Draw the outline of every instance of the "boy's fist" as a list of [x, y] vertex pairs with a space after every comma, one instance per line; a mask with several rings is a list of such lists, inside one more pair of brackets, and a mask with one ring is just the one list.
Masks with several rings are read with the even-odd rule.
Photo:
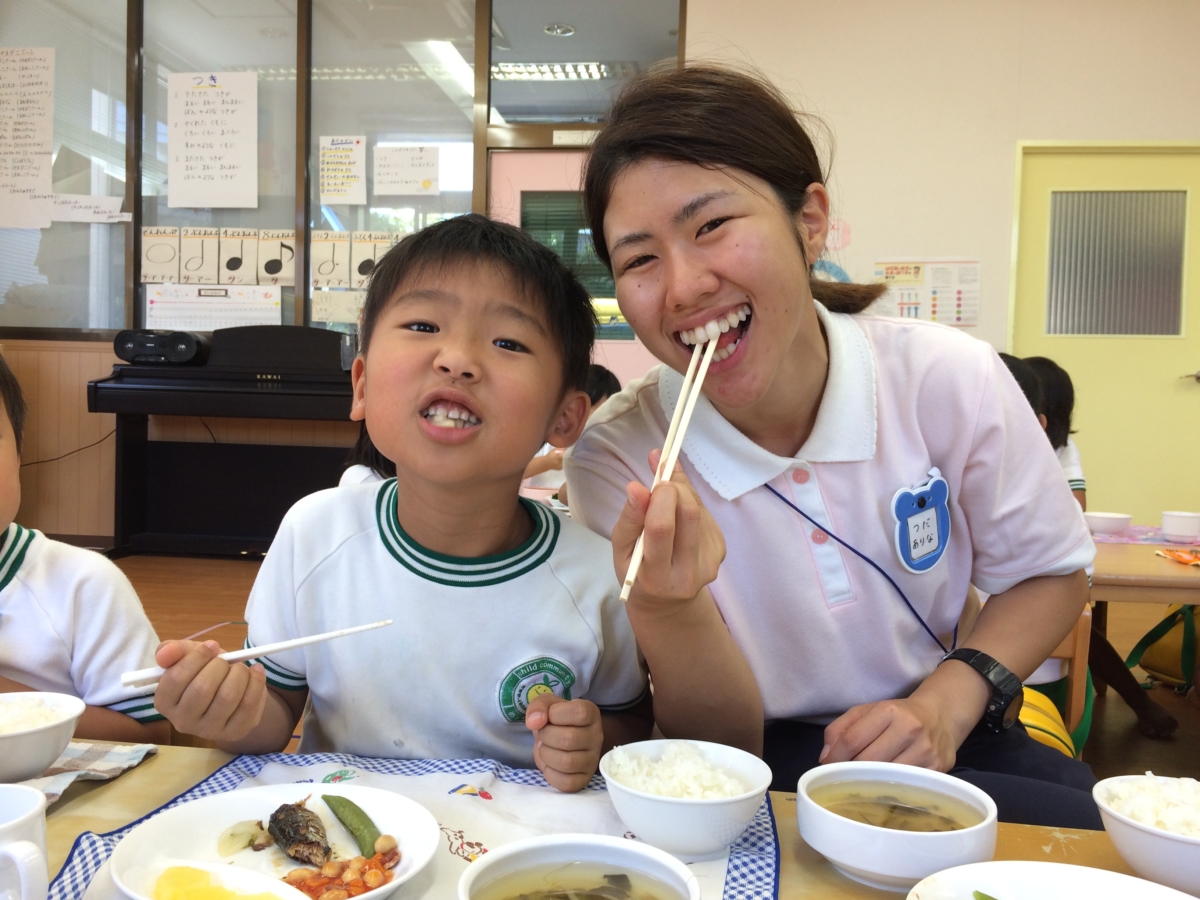
[[535, 735], [534, 756], [535, 763], [549, 783], [560, 791], [575, 792], [584, 788], [596, 772], [602, 748], [603, 734], [600, 712], [597, 706], [588, 700], [578, 699], [569, 701], [552, 694], [542, 694], [533, 699], [526, 710], [525, 724]]
[[156, 651], [156, 663], [166, 670], [159, 683], [154, 702], [156, 708], [178, 731], [214, 741], [236, 741], [246, 736], [261, 720], [267, 696], [265, 671], [261, 664], [248, 667], [241, 663], [230, 664], [218, 658], [222, 648], [215, 642], [166, 641]]

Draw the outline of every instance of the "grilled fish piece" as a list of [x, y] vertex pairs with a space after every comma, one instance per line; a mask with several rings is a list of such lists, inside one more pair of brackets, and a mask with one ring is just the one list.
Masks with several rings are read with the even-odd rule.
[[278, 845], [289, 857], [319, 868], [329, 860], [331, 849], [328, 843], [325, 827], [317, 815], [305, 807], [308, 797], [298, 803], [281, 805], [269, 818], [268, 831]]

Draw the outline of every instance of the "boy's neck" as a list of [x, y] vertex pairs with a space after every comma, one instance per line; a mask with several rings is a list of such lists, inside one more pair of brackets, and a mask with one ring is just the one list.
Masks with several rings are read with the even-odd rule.
[[400, 525], [407, 535], [427, 550], [450, 556], [472, 558], [496, 555], [513, 550], [529, 539], [533, 532], [533, 521], [518, 499], [520, 477], [481, 485], [443, 487], [421, 479], [407, 478], [405, 473], [397, 472], [397, 513]]

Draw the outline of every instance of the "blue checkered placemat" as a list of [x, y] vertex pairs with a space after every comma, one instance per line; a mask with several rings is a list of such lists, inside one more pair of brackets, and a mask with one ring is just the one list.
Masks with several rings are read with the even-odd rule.
[[[300, 767], [330, 763], [381, 774], [416, 776], [435, 773], [474, 774], [489, 772], [501, 781], [534, 786], [549, 786], [539, 770], [514, 769], [491, 760], [404, 760], [363, 758], [344, 754], [275, 754], [256, 756], [239, 756], [187, 791], [124, 828], [101, 834], [84, 832], [76, 840], [58, 876], [51, 883], [47, 900], [81, 900], [93, 876], [108, 859], [119, 841], [140, 823], [162, 811], [196, 799], [233, 790], [246, 779], [257, 776], [268, 763]], [[723, 900], [775, 900], [778, 894], [779, 852], [774, 816], [768, 794], [745, 833], [730, 849]], [[584, 790], [606, 791], [603, 779], [597, 774]]]

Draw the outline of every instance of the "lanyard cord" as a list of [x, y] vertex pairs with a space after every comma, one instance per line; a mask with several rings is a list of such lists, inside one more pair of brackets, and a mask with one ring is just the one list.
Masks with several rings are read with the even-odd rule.
[[956, 645], [958, 628], [957, 623], [953, 633], [952, 646], [949, 650], [930, 628], [923, 618], [914, 608], [899, 585], [877, 564], [871, 559], [835, 534], [826, 527], [818, 523], [769, 484], [765, 484], [766, 489], [815, 527], [829, 536], [863, 560], [883, 576], [894, 589], [924, 629], [937, 644], [944, 654], [949, 654]]

